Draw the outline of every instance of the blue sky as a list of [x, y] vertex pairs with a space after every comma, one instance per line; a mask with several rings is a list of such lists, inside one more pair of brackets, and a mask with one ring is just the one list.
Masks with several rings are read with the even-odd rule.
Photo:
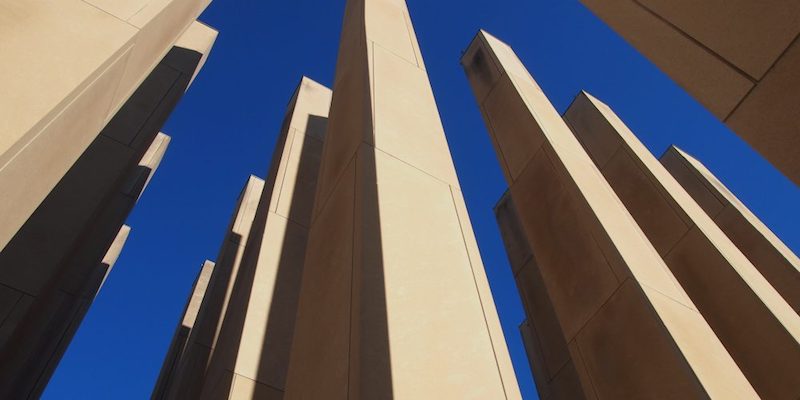
[[[237, 1], [215, 0], [200, 19], [221, 31], [204, 69], [163, 130], [174, 138], [162, 165], [127, 223], [134, 228], [119, 261], [84, 321], [46, 391], [44, 399], [148, 399], [194, 279], [203, 260], [215, 258], [237, 196], [249, 173], [264, 177], [289, 97], [303, 74], [331, 87], [345, 0]], [[609, 104], [656, 156], [674, 143], [700, 159], [796, 253], [800, 248], [800, 191], [704, 109], [575, 0], [407, 0], [421, 46], [519, 380], [526, 400], [537, 397], [516, 326], [524, 319], [521, 306], [491, 209], [506, 187], [485, 128], [458, 59], [478, 29], [483, 28], [512, 46], [560, 112], [582, 88]]]

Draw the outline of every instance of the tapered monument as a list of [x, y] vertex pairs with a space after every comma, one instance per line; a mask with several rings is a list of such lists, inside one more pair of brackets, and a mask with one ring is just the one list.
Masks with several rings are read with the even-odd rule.
[[682, 1], [664, 0], [580, 0], [592, 11], [692, 95], [796, 184], [800, 184], [800, 121], [797, 104], [800, 100], [800, 42], [800, 2], [793, 0]]
[[[510, 194], [532, 256], [521, 269], [530, 269], [528, 281], [517, 280], [525, 300], [529, 323], [541, 331], [542, 348], [558, 350], [549, 365], [566, 367], [549, 372], [550, 387], [563, 385], [574, 391], [554, 390], [549, 398], [674, 398], [691, 399], [714, 398], [759, 398], [753, 388], [607, 182], [510, 47], [485, 32], [480, 32], [464, 54], [462, 61], [490, 133], [510, 187]], [[558, 322], [556, 327], [548, 315], [548, 301]], [[545, 312], [542, 325], [536, 320], [539, 312]], [[580, 382], [580, 392], [571, 382]]]
[[285, 394], [285, 399], [383, 399], [387, 398], [520, 399], [520, 395], [428, 78], [404, 0], [349, 0], [346, 5], [333, 96], [312, 221]]
[[241, 202], [248, 207], [240, 206], [229, 239], [236, 242], [237, 258], [227, 256], [231, 245], [226, 243], [197, 316], [189, 334], [183, 335], [186, 323], [179, 326], [153, 394], [153, 399], [271, 399], [282, 398], [289, 359], [308, 234], [331, 95], [331, 90], [307, 78], [303, 78], [292, 98], [278, 140], [266, 182], [251, 177]]
[[800, 317], [770, 284], [758, 270], [647, 149], [608, 106], [583, 91], [578, 95], [564, 115], [565, 120], [592, 159], [699, 310], [761, 397], [767, 399], [792, 399], [800, 397], [800, 380], [796, 372], [800, 367]]
[[699, 161], [672, 145], [660, 158], [662, 164], [742, 252], [797, 313], [800, 313], [800, 258], [790, 249]]

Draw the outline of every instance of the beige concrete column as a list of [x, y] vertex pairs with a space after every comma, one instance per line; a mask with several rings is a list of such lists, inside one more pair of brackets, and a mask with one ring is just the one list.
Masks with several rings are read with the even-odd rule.
[[[800, 370], [800, 318], [745, 256], [636, 137], [609, 107], [587, 93], [580, 93], [564, 115], [564, 119], [641, 228], [759, 394], [765, 399], [800, 398], [800, 380], [794, 371]], [[775, 364], [784, 366], [779, 370], [774, 369]]]
[[800, 258], [790, 249], [699, 161], [675, 146], [671, 146], [660, 158], [662, 164], [683, 187], [687, 192], [745, 255], [768, 281], [782, 296], [796, 312], [800, 313]]
[[201, 13], [210, 0], [0, 0], [0, 46], [3, 50], [3, 58], [0, 68], [3, 95], [0, 99], [0, 183], [5, 199], [0, 205], [0, 248], [4, 247], [84, 151]]
[[405, 2], [401, 0], [349, 0], [346, 7], [330, 115], [311, 228], [285, 395], [287, 399], [382, 399], [386, 398], [519, 399], [520, 395], [434, 99]]
[[212, 352], [200, 399], [216, 400], [229, 399], [279, 399], [283, 394], [291, 347], [308, 235], [331, 96], [331, 90], [312, 80], [304, 77], [292, 97], [273, 156], [270, 169], [249, 238], [217, 343]]
[[167, 352], [157, 381], [153, 392], [151, 396], [151, 400], [161, 400], [166, 399], [170, 386], [174, 381], [175, 372], [186, 350], [188, 339], [197, 320], [200, 308], [205, 297], [210, 283], [215, 265], [213, 262], [206, 260], [203, 265], [196, 279], [183, 313]]
[[797, 155], [800, 151], [800, 122], [796, 105], [800, 100], [800, 52], [800, 2], [789, 0], [688, 1], [684, 0], [580, 0], [593, 12], [692, 95], [796, 184], [800, 184], [800, 162]]
[[195, 21], [182, 33], [177, 42], [160, 61], [100, 132], [0, 252], [0, 318], [0, 342], [0, 371], [16, 371], [0, 378], [0, 390], [10, 390], [12, 377], [15, 394], [20, 395], [29, 391], [26, 380], [37, 379], [46, 383], [51, 371], [42, 371], [46, 364], [57, 364], [63, 351], [58, 348], [69, 344], [73, 334], [60, 335], [72, 322], [80, 292], [93, 284], [93, 272], [157, 168], [171, 139], [159, 131], [197, 72], [216, 38], [216, 31]]
[[230, 224], [218, 255], [208, 288], [199, 310], [194, 327], [189, 334], [183, 355], [176, 366], [165, 398], [174, 399], [199, 399], [205, 376], [212, 354], [217, 345], [226, 315], [230, 311], [229, 306], [241, 268], [246, 245], [251, 234], [259, 201], [264, 188], [264, 181], [254, 176], [250, 176], [240, 195]]
[[[480, 32], [466, 51], [462, 61], [485, 119], [510, 186], [511, 194], [547, 295], [551, 301], [584, 393], [587, 397], [605, 399], [650, 398], [759, 398], [752, 387], [584, 150], [510, 47], [484, 32]], [[536, 327], [536, 321], [529, 315], [529, 322]]]

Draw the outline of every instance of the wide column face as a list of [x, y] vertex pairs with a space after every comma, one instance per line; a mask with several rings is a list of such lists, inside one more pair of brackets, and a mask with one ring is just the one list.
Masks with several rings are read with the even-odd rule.
[[307, 241], [331, 97], [331, 90], [307, 78], [303, 78], [290, 103], [274, 153], [270, 169], [243, 257], [217, 343], [212, 352], [199, 399], [237, 399], [241, 398], [266, 399], [281, 398], [284, 390], [293, 334]]
[[800, 258], [790, 249], [699, 161], [672, 145], [660, 158], [660, 162], [751, 262], [796, 312], [800, 314]]
[[193, 24], [210, 0], [29, 0], [24, 1], [2, 0], [0, 4], [0, 47], [4, 48], [0, 76], [5, 95], [0, 100], [0, 185], [7, 200], [0, 204], [0, 248], [4, 247], [69, 169], [170, 50], [176, 41]]
[[[510, 47], [481, 31], [464, 54], [462, 61], [495, 144], [497, 153], [509, 182], [512, 197], [547, 295], [553, 306], [583, 389], [588, 398], [759, 398], [754, 390], [620, 201], [574, 136]], [[528, 316], [530, 325], [537, 326], [536, 314]]]
[[[800, 396], [800, 381], [794, 371], [800, 370], [800, 318], [745, 256], [613, 112], [608, 106], [586, 93], [580, 93], [563, 117], [627, 208], [749, 380], [762, 398], [796, 398]], [[775, 371], [774, 364], [786, 367]]]
[[800, 122], [795, 105], [800, 101], [800, 77], [796, 72], [800, 67], [800, 22], [800, 3], [793, 0], [773, 0], [766, 3], [758, 0], [713, 1], [669, 0], [581, 0], [581, 2], [685, 89], [795, 183], [800, 184], [800, 163], [796, 156], [800, 150]]
[[219, 340], [220, 336], [235, 290], [238, 276], [241, 271], [247, 242], [254, 230], [256, 213], [264, 187], [264, 180], [251, 175], [240, 195], [224, 240], [218, 254], [210, 281], [196, 318], [195, 324], [188, 336], [185, 347], [180, 359], [176, 363], [170, 381], [166, 383], [167, 391], [164, 399], [199, 399], [208, 367]]
[[530, 321], [525, 321], [519, 327], [539, 395], [541, 399], [579, 399], [592, 398], [585, 393], [592, 393], [590, 389], [587, 391], [582, 387], [576, 367], [571, 359], [568, 346], [552, 303], [547, 294], [540, 270], [532, 253], [519, 218], [511, 195], [507, 192], [494, 208], [496, 217], [526, 314], [530, 316]]
[[289, 399], [457, 398], [461, 399], [520, 398], [518, 388], [429, 83], [404, 0], [357, 0], [347, 1], [332, 103], [309, 242], [285, 396]]

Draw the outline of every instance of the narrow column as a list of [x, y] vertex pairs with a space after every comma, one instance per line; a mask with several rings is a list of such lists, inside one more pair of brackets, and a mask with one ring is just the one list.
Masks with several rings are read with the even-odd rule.
[[730, 239], [744, 254], [796, 312], [800, 314], [800, 258], [790, 249], [699, 161], [675, 146], [671, 146], [660, 158], [662, 164]]
[[217, 343], [212, 352], [199, 399], [264, 399], [281, 398], [284, 391], [306, 249], [308, 231], [314, 200], [325, 131], [332, 93], [330, 89], [304, 76], [292, 96], [274, 153], [251, 233], [249, 237]]
[[759, 398], [735, 363], [574, 136], [510, 47], [484, 32], [480, 32], [466, 51], [462, 61], [495, 145], [496, 151], [506, 174], [519, 218], [569, 350], [569, 356], [577, 370], [583, 391], [590, 398]]
[[242, 265], [248, 239], [253, 232], [256, 211], [264, 188], [264, 181], [252, 175], [248, 180], [240, 195], [229, 226], [217, 257], [213, 273], [198, 313], [194, 327], [189, 334], [183, 355], [175, 367], [165, 398], [172, 399], [199, 399], [204, 380], [212, 355], [219, 341], [220, 332], [228, 312], [231, 312], [229, 306]]
[[285, 397], [289, 399], [373, 399], [398, 398], [519, 399], [520, 395], [424, 65], [404, 0], [349, 0], [346, 6], [332, 103], [310, 234]]
[[[800, 380], [794, 371], [800, 370], [800, 318], [744, 255], [636, 137], [609, 107], [587, 93], [580, 93], [563, 116], [566, 121], [604, 176], [710, 325], [756, 390], [764, 398], [800, 398]], [[782, 365], [776, 371], [774, 365]]]
[[195, 325], [203, 301], [206, 295], [212, 276], [215, 265], [213, 262], [206, 260], [203, 265], [196, 279], [184, 310], [184, 312], [177, 327], [164, 360], [158, 379], [151, 397], [152, 400], [163, 400], [167, 398], [167, 394], [171, 385], [173, 384], [176, 370], [182, 359], [186, 350], [189, 337]]

